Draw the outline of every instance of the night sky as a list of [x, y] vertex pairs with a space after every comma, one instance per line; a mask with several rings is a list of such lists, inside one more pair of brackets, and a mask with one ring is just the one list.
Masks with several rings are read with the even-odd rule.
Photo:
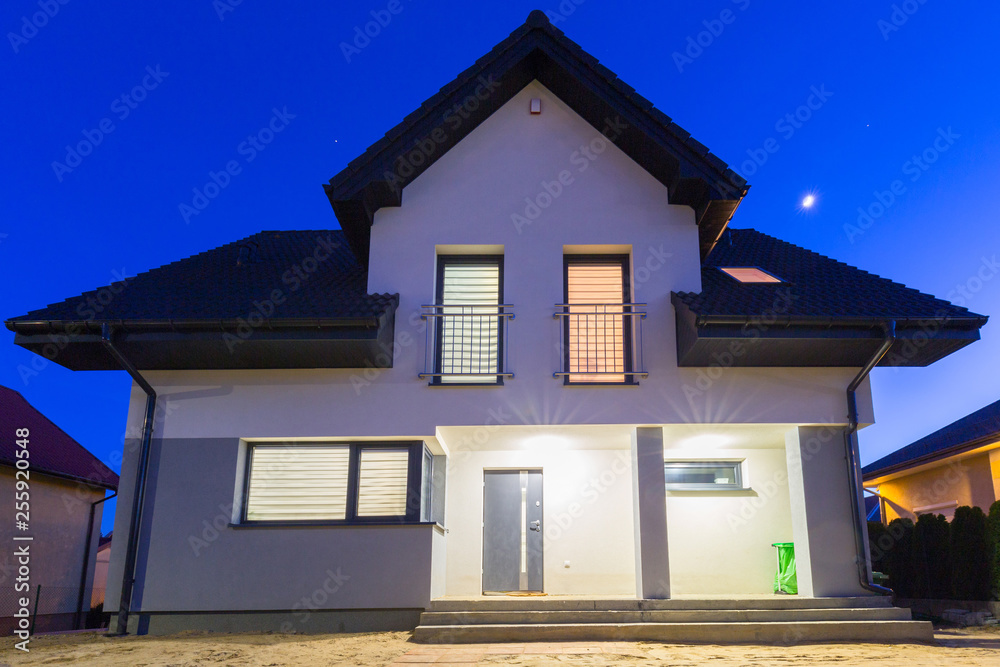
[[[519, 26], [532, 8], [549, 9], [556, 25], [750, 181], [753, 187], [731, 224], [737, 228], [751, 227], [989, 315], [1000, 311], [1000, 237], [990, 197], [1000, 176], [1000, 124], [997, 120], [1000, 4], [952, 0], [851, 0], [833, 3], [749, 0], [682, 2], [573, 1], [438, 2], [371, 0], [324, 3], [205, 0], [162, 3], [66, 0], [7, 0], [0, 11], [1, 119], [0, 318], [7, 318], [266, 229], [320, 229], [338, 226], [321, 185], [420, 104]], [[861, 432], [863, 461], [871, 461], [1000, 397], [995, 322], [983, 329], [983, 340], [928, 368], [875, 370], [872, 379], [878, 424]], [[72, 372], [54, 364], [38, 369], [5, 328], [0, 336], [0, 383], [14, 388], [103, 460], [121, 448], [130, 380], [124, 372]], [[210, 178], [235, 159], [241, 170], [197, 215], [181, 211]], [[268, 125], [277, 110], [286, 125], [269, 144], [254, 147], [246, 139]], [[379, 17], [386, 25], [365, 43], [355, 32]], [[816, 204], [803, 211], [801, 201], [811, 192]], [[82, 141], [87, 155], [67, 154]]]

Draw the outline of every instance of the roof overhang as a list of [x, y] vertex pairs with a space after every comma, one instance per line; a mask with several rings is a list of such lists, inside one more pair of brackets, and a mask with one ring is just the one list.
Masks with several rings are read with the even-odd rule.
[[1000, 448], [1000, 433], [995, 433], [956, 445], [905, 461], [863, 473], [863, 483], [877, 485], [901, 477], [922, 472], [948, 464], [958, 460], [980, 455], [996, 449]]
[[[244, 320], [124, 321], [109, 322], [115, 330], [115, 344], [138, 370], [347, 368], [392, 367], [395, 305], [378, 317], [323, 319], [273, 319], [251, 324]], [[118, 370], [119, 366], [102, 343], [102, 322], [7, 321], [7, 327], [15, 332], [16, 344], [72, 370]]]
[[[706, 317], [695, 314], [679, 299], [673, 298], [676, 316], [678, 366], [686, 367], [863, 367], [884, 340], [885, 318]], [[981, 318], [896, 320], [896, 341], [879, 365], [884, 366], [926, 366], [978, 340]]]
[[[402, 189], [535, 79], [544, 85], [600, 132], [612, 121], [627, 126], [608, 138], [667, 188], [669, 202], [694, 208], [702, 257], [706, 257], [724, 230], [749, 188], [746, 182], [649, 102], [551, 25], [541, 12], [533, 12], [528, 23], [427, 101], [323, 187], [356, 257], [367, 266], [371, 226], [380, 207], [401, 205]], [[467, 99], [478, 100], [475, 110], [465, 107], [468, 116], [455, 126], [457, 117], [451, 110]]]

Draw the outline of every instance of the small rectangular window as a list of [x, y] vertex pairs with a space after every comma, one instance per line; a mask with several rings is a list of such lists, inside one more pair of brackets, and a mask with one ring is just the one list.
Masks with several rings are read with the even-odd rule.
[[421, 480], [421, 521], [431, 521], [434, 514], [432, 510], [433, 494], [433, 464], [434, 458], [429, 450], [424, 449], [422, 461]]
[[665, 461], [665, 481], [668, 489], [679, 490], [724, 490], [743, 489], [742, 461]]
[[780, 279], [761, 269], [754, 267], [727, 267], [719, 269], [741, 283], [782, 283]]

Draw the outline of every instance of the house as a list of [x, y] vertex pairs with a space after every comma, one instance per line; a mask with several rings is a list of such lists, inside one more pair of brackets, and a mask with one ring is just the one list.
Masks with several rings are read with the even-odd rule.
[[[929, 639], [930, 627], [893, 608], [869, 577], [855, 429], [874, 420], [868, 373], [875, 365], [925, 366], [977, 340], [987, 318], [759, 232], [728, 227], [749, 186], [735, 172], [535, 11], [515, 32], [412, 113], [324, 186], [341, 230], [267, 231], [136, 276], [89, 321], [76, 314], [85, 294], [8, 321], [18, 345], [43, 354], [53, 335], [63, 342], [53, 360], [73, 370], [126, 369], [134, 379], [107, 598], [120, 631], [163, 633], [186, 629], [311, 631], [415, 628], [420, 641], [478, 641], [497, 637], [693, 639]], [[795, 543], [799, 597], [774, 597], [775, 543]]]
[[1000, 400], [978, 410], [864, 467], [863, 472], [864, 485], [879, 501], [882, 520], [887, 523], [897, 518], [915, 519], [922, 514], [942, 514], [950, 520], [958, 506], [976, 506], [988, 513], [991, 505], [1000, 498]]
[[95, 562], [95, 569], [93, 585], [93, 592], [91, 598], [91, 608], [95, 608], [99, 606], [103, 605], [107, 583], [111, 549], [113, 538], [113, 532], [105, 536], [100, 536]]
[[[0, 557], [0, 581], [5, 593], [0, 599], [0, 629], [10, 636], [17, 626], [18, 602], [23, 597], [30, 601], [29, 610], [34, 617], [36, 602], [35, 632], [77, 629], [89, 611], [100, 525], [106, 493], [118, 489], [118, 476], [86, 449], [37, 410], [17, 391], [0, 385], [0, 493], [10, 507], [5, 515], [9, 518], [0, 527], [0, 540], [10, 546]], [[27, 563], [21, 562], [25, 547]], [[27, 574], [20, 568], [27, 565]]]

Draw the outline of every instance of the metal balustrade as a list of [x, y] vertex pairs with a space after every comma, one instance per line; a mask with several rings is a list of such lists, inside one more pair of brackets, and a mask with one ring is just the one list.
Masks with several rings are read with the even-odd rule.
[[513, 378], [514, 374], [509, 371], [506, 351], [510, 321], [515, 317], [511, 305], [457, 304], [433, 304], [422, 306], [421, 318], [427, 322], [424, 371], [418, 375], [423, 379], [431, 379], [433, 384], [461, 384], [465, 383], [484, 384], [500, 383], [503, 378]]
[[645, 303], [575, 303], [571, 304], [556, 304], [557, 310], [552, 317], [561, 320], [563, 329], [561, 367], [553, 376], [563, 378], [569, 383], [635, 383], [637, 377], [647, 377], [649, 373], [643, 370], [642, 322], [647, 316]]

